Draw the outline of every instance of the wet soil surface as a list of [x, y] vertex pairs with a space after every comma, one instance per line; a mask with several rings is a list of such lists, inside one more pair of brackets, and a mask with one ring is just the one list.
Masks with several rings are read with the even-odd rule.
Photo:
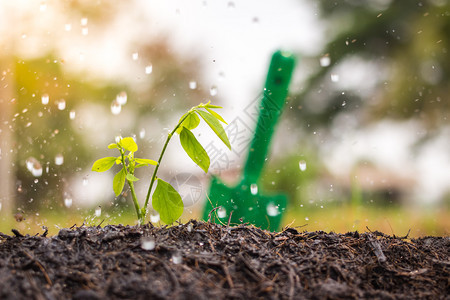
[[17, 231], [11, 236], [0, 233], [0, 299], [241, 299], [450, 299], [450, 237], [426, 237], [418, 239], [391, 237], [378, 232], [340, 234], [320, 232], [301, 232], [290, 227], [279, 233], [272, 233], [248, 226], [230, 227], [194, 221], [172, 227], [134, 226], [78, 227], [60, 230], [59, 234], [52, 237], [38, 236], [23, 236]]

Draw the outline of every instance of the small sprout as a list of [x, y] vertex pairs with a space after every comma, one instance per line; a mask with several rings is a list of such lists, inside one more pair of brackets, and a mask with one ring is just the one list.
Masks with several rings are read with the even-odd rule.
[[[222, 108], [219, 106], [213, 105], [209, 102], [206, 104], [201, 104], [192, 108], [185, 114], [180, 119], [178, 123], [173, 130], [169, 133], [159, 157], [158, 161], [142, 158], [136, 158], [134, 154], [138, 151], [138, 146], [132, 137], [125, 137], [117, 136], [114, 143], [108, 144], [108, 149], [116, 149], [120, 152], [120, 156], [116, 157], [107, 157], [96, 160], [92, 167], [92, 171], [101, 172], [107, 171], [116, 164], [122, 166], [113, 179], [113, 190], [116, 196], [121, 195], [127, 182], [131, 192], [138, 220], [143, 225], [147, 210], [148, 204], [153, 185], [157, 183], [156, 188], [152, 196], [152, 205], [164, 223], [170, 224], [179, 219], [184, 209], [184, 205], [180, 195], [170, 184], [156, 176], [164, 154], [170, 140], [175, 133], [180, 134], [180, 142], [184, 150], [191, 159], [207, 174], [210, 164], [210, 159], [207, 153], [191, 131], [197, 127], [202, 118], [230, 150], [232, 148], [221, 122], [227, 124], [223, 118], [216, 112], [212, 109]], [[134, 183], [139, 180], [134, 174], [136, 168], [142, 167], [151, 165], [155, 166], [143, 208], [138, 202], [134, 187]]]

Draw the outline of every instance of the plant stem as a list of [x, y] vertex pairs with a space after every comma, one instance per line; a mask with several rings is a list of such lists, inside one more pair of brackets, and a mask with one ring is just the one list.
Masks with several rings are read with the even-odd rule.
[[162, 158], [165, 152], [169, 142], [172, 137], [176, 131], [181, 125], [184, 121], [194, 110], [194, 108], [192, 108], [178, 123], [172, 131], [168, 135], [160, 155], [156, 166], [155, 167], [151, 180], [144, 205], [141, 212], [141, 213], [144, 219], [146, 214], [146, 210], [150, 198], [150, 194], [155, 181], [157, 172], [161, 163]]
[[[143, 217], [137, 198], [134, 188], [134, 185], [132, 181], [128, 180], [127, 181], [128, 185], [129, 185], [132, 196], [132, 198], [135, 208], [139, 222], [139, 223], [143, 224], [145, 215]], [[121, 146], [119, 144], [119, 149], [121, 156], [122, 164], [126, 174], [130, 173], [129, 172], [127, 168], [125, 158], [125, 154]]]
[[140, 208], [135, 191], [133, 182], [129, 180], [127, 180], [128, 184], [130, 188], [131, 193], [135, 208], [138, 217], [139, 223], [139, 224], [143, 224], [144, 222], [145, 215], [143, 216], [141, 211]]

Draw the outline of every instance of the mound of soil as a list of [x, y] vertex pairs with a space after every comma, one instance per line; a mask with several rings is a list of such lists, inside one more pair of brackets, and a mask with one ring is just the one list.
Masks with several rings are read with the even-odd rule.
[[53, 237], [39, 236], [23, 236], [16, 230], [14, 236], [0, 234], [0, 299], [242, 299], [268, 298], [272, 299], [450, 299], [450, 237], [427, 237], [409, 240], [405, 238], [391, 237], [378, 232], [340, 234], [320, 232], [300, 232], [290, 227], [279, 233], [272, 233], [248, 226], [229, 227], [194, 221], [173, 227], [131, 226], [80, 227], [60, 230], [59, 234]]

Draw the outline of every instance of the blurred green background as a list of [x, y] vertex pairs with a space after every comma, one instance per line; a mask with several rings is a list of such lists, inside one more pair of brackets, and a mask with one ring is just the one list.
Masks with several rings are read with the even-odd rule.
[[[288, 1], [277, 5], [266, 1], [212, 3], [205, 1], [167, 4], [163, 1], [21, 1], [13, 2], [1, 0], [0, 5], [0, 84], [0, 231], [7, 233], [13, 228], [32, 234], [42, 231], [45, 225], [53, 234], [61, 227], [84, 224], [117, 223], [136, 224], [128, 193], [115, 198], [111, 186], [113, 173], [95, 175], [90, 170], [93, 160], [111, 153], [105, 148], [118, 135], [136, 137], [141, 157], [156, 158], [166, 135], [184, 111], [202, 101], [222, 105], [227, 122], [241, 125], [242, 136], [232, 140], [233, 153], [223, 152], [213, 162], [211, 171], [232, 183], [237, 179], [254, 123], [251, 108], [260, 92], [271, 52], [280, 47], [293, 51], [300, 58], [297, 68], [261, 186], [263, 192], [283, 192], [289, 195], [290, 205], [283, 222], [306, 230], [351, 231], [379, 230], [389, 234], [404, 235], [411, 229], [411, 236], [448, 235], [450, 226], [450, 65], [448, 52], [450, 44], [450, 3], [444, 0], [412, 1]], [[177, 182], [177, 188], [186, 189], [184, 221], [199, 217], [209, 178], [196, 168], [173, 140], [159, 175], [173, 180], [179, 174], [193, 174], [195, 182]], [[199, 131], [198, 135], [204, 144], [214, 148], [209, 136]], [[138, 193], [145, 194], [149, 179], [141, 181]], [[140, 177], [150, 176], [150, 170], [145, 170]], [[101, 214], [94, 213], [101, 206]]]

